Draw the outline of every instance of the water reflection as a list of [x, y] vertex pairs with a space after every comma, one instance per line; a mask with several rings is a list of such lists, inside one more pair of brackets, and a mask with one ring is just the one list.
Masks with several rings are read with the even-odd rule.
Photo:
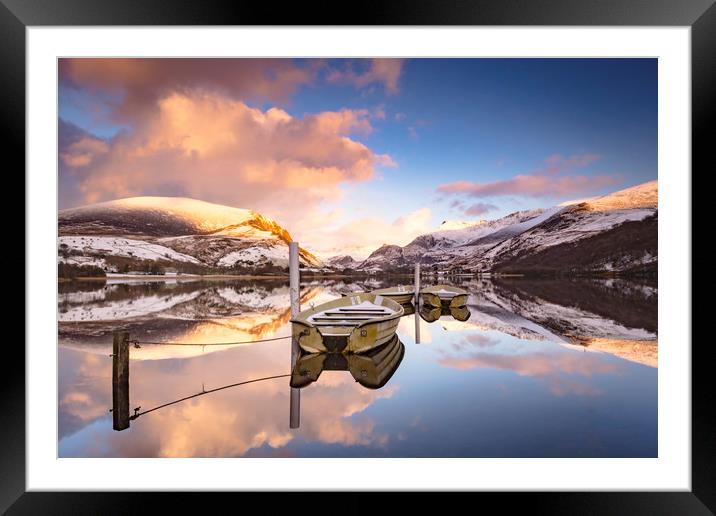
[[[129, 346], [130, 389], [126, 396], [129, 416], [182, 398], [186, 399], [135, 419], [125, 431], [113, 431], [114, 418], [112, 336], [114, 331], [127, 330], [133, 339], [183, 343], [247, 341], [290, 336], [288, 285], [281, 281], [214, 281], [141, 284], [63, 285], [60, 294], [59, 414], [60, 456], [174, 457], [287, 456], [476, 456], [656, 456], [657, 363], [656, 286], [612, 280], [585, 282], [511, 281], [465, 281], [460, 286], [470, 291], [466, 314], [414, 312], [402, 317], [390, 351], [359, 364], [331, 357], [301, 356], [294, 370], [306, 371], [301, 377], [290, 376], [290, 338], [236, 346], [150, 345]], [[357, 285], [340, 281], [319, 281], [302, 283], [301, 304], [320, 304]], [[291, 403], [292, 392], [301, 389], [300, 404]], [[360, 287], [369, 289], [390, 285], [389, 281]], [[300, 414], [300, 425], [288, 423]], [[268, 377], [252, 384], [235, 384]]]
[[298, 360], [291, 377], [291, 386], [297, 388], [303, 388], [317, 381], [323, 371], [349, 371], [352, 377], [362, 386], [371, 389], [379, 389], [386, 385], [399, 366], [405, 353], [405, 347], [395, 334], [389, 342], [368, 352], [359, 354], [329, 353], [315, 353], [303, 354]]
[[445, 305], [439, 307], [435, 307], [428, 305], [423, 305], [419, 312], [421, 318], [429, 323], [435, 322], [443, 316], [450, 316], [456, 320], [462, 322], [467, 321], [470, 316], [470, 311], [466, 306], [458, 307], [453, 307]]

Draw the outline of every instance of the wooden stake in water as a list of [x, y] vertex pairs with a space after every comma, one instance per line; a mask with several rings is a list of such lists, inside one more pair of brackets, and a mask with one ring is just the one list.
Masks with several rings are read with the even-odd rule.
[[[290, 294], [291, 314], [292, 318], [296, 317], [300, 312], [300, 285], [299, 262], [299, 246], [297, 242], [289, 242], [289, 266]], [[296, 388], [290, 388], [290, 416], [289, 427], [293, 429], [300, 427], [300, 390]], [[300, 348], [296, 339], [291, 338], [291, 372], [293, 372], [300, 354]]]
[[414, 303], [417, 309], [418, 307], [419, 298], [420, 284], [420, 262], [415, 262], [414, 283]]
[[420, 262], [416, 262], [415, 265], [414, 290], [415, 290], [414, 296], [415, 314], [415, 340], [416, 344], [420, 344], [420, 320], [418, 312], [420, 307], [419, 304], [420, 280]]
[[112, 411], [113, 415], [113, 429], [119, 431], [129, 428], [129, 332], [115, 332], [113, 342], [113, 354], [112, 395], [113, 407]]

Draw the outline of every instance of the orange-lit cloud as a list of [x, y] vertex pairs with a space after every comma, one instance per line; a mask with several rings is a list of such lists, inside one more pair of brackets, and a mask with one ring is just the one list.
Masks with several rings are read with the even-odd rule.
[[567, 157], [557, 154], [546, 157], [543, 167], [528, 174], [517, 175], [509, 179], [485, 182], [458, 181], [441, 185], [437, 188], [437, 192], [445, 194], [462, 195], [479, 198], [483, 198], [508, 195], [515, 195], [533, 197], [553, 197], [573, 195], [596, 190], [604, 187], [618, 184], [622, 179], [619, 174], [595, 175], [560, 175], [573, 170], [586, 167], [598, 160], [599, 156], [595, 154], [574, 155]]
[[341, 254], [351, 255], [355, 259], [364, 258], [383, 244], [390, 244], [404, 246], [418, 236], [432, 230], [432, 213], [429, 208], [425, 207], [391, 221], [386, 221], [377, 217], [368, 217], [335, 226], [325, 225], [316, 228], [311, 234], [312, 249], [326, 256]]
[[317, 71], [324, 65], [320, 60], [295, 61], [286, 59], [186, 58], [177, 59], [156, 58], [74, 58], [59, 60], [59, 75], [61, 83], [93, 93], [115, 94], [117, 98], [112, 107], [112, 116], [118, 120], [135, 122], [156, 108], [157, 100], [172, 92], [183, 92], [200, 90], [217, 92], [235, 99], [249, 99], [285, 102], [300, 85], [309, 84], [315, 80]]
[[374, 176], [376, 167], [395, 165], [389, 156], [377, 154], [364, 144], [352, 138], [352, 134], [367, 135], [372, 131], [371, 114], [366, 110], [345, 110], [312, 114], [297, 119], [280, 108], [258, 109], [220, 94], [194, 91], [169, 93], [157, 101], [157, 109], [130, 132], [121, 133], [108, 141], [82, 139], [61, 149], [61, 160], [76, 180], [85, 204], [138, 195], [181, 195], [238, 207], [249, 207], [285, 223], [297, 223], [322, 201], [337, 200], [341, 195], [339, 184], [366, 181]]
[[[340, 84], [349, 84], [359, 88], [363, 88], [371, 84], [376, 83], [382, 84], [386, 93], [391, 94], [397, 93], [399, 89], [399, 80], [401, 75], [404, 62], [402, 59], [396, 59], [380, 58], [382, 59], [358, 60], [349, 61], [344, 69], [334, 69], [329, 72], [327, 76], [328, 82]], [[361, 68], [361, 70], [356, 70], [356, 68]]]

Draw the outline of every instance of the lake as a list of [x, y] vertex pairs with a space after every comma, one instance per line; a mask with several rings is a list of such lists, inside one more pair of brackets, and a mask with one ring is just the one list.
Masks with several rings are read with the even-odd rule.
[[[91, 281], [59, 284], [59, 378], [58, 421], [60, 457], [657, 457], [657, 406], [658, 346], [656, 285], [613, 279], [589, 280], [510, 279], [450, 281], [469, 291], [468, 312], [431, 314], [409, 307], [396, 330], [402, 356], [383, 385], [363, 385], [343, 363], [326, 361], [317, 380], [300, 389], [300, 427], [289, 428], [291, 387], [287, 376], [240, 385], [190, 398], [136, 417], [125, 431], [112, 430], [112, 340], [114, 331], [128, 331], [132, 340], [178, 344], [130, 344], [129, 379], [130, 413], [138, 413], [215, 388], [291, 373], [291, 340], [290, 315], [288, 279], [233, 280]], [[412, 283], [410, 279], [365, 281], [319, 280], [301, 283], [302, 308], [320, 304], [349, 291]], [[201, 344], [259, 341], [228, 346]], [[435, 281], [423, 278], [423, 287]]]

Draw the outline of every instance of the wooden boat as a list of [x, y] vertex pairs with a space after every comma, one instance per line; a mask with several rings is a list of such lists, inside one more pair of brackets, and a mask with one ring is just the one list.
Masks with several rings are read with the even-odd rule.
[[[401, 285], [397, 286], [373, 290], [369, 293], [379, 294], [395, 301], [402, 305], [407, 305], [411, 303], [414, 297], [414, 287]], [[354, 292], [342, 293], [342, 296], [347, 296], [364, 293], [361, 291], [352, 291]]]
[[302, 349], [310, 353], [335, 352], [361, 353], [384, 344], [390, 340], [394, 334], [404, 310], [402, 306], [391, 299], [372, 293], [365, 293], [338, 298], [302, 312], [295, 318], [291, 320], [293, 337]]
[[401, 363], [405, 353], [405, 346], [394, 333], [392, 337], [386, 344], [361, 354], [325, 353], [314, 353], [304, 354], [298, 359], [290, 381], [290, 386], [294, 388], [303, 388], [318, 380], [319, 376], [324, 370], [335, 371], [349, 371], [353, 378], [364, 387], [372, 389], [378, 389], [386, 385]]
[[421, 289], [421, 294], [424, 304], [435, 307], [440, 307], [444, 305], [452, 307], [461, 307], [467, 305], [468, 291], [448, 285], [436, 285]]
[[428, 305], [423, 305], [419, 312], [421, 318], [427, 322], [430, 323], [437, 321], [442, 316], [450, 315], [457, 320], [463, 322], [469, 319], [470, 315], [470, 311], [465, 307], [452, 307], [444, 305], [439, 308]]
[[393, 300], [401, 304], [407, 304], [412, 302], [415, 292], [414, 287], [399, 285], [397, 286], [374, 290], [370, 293], [379, 294]]

